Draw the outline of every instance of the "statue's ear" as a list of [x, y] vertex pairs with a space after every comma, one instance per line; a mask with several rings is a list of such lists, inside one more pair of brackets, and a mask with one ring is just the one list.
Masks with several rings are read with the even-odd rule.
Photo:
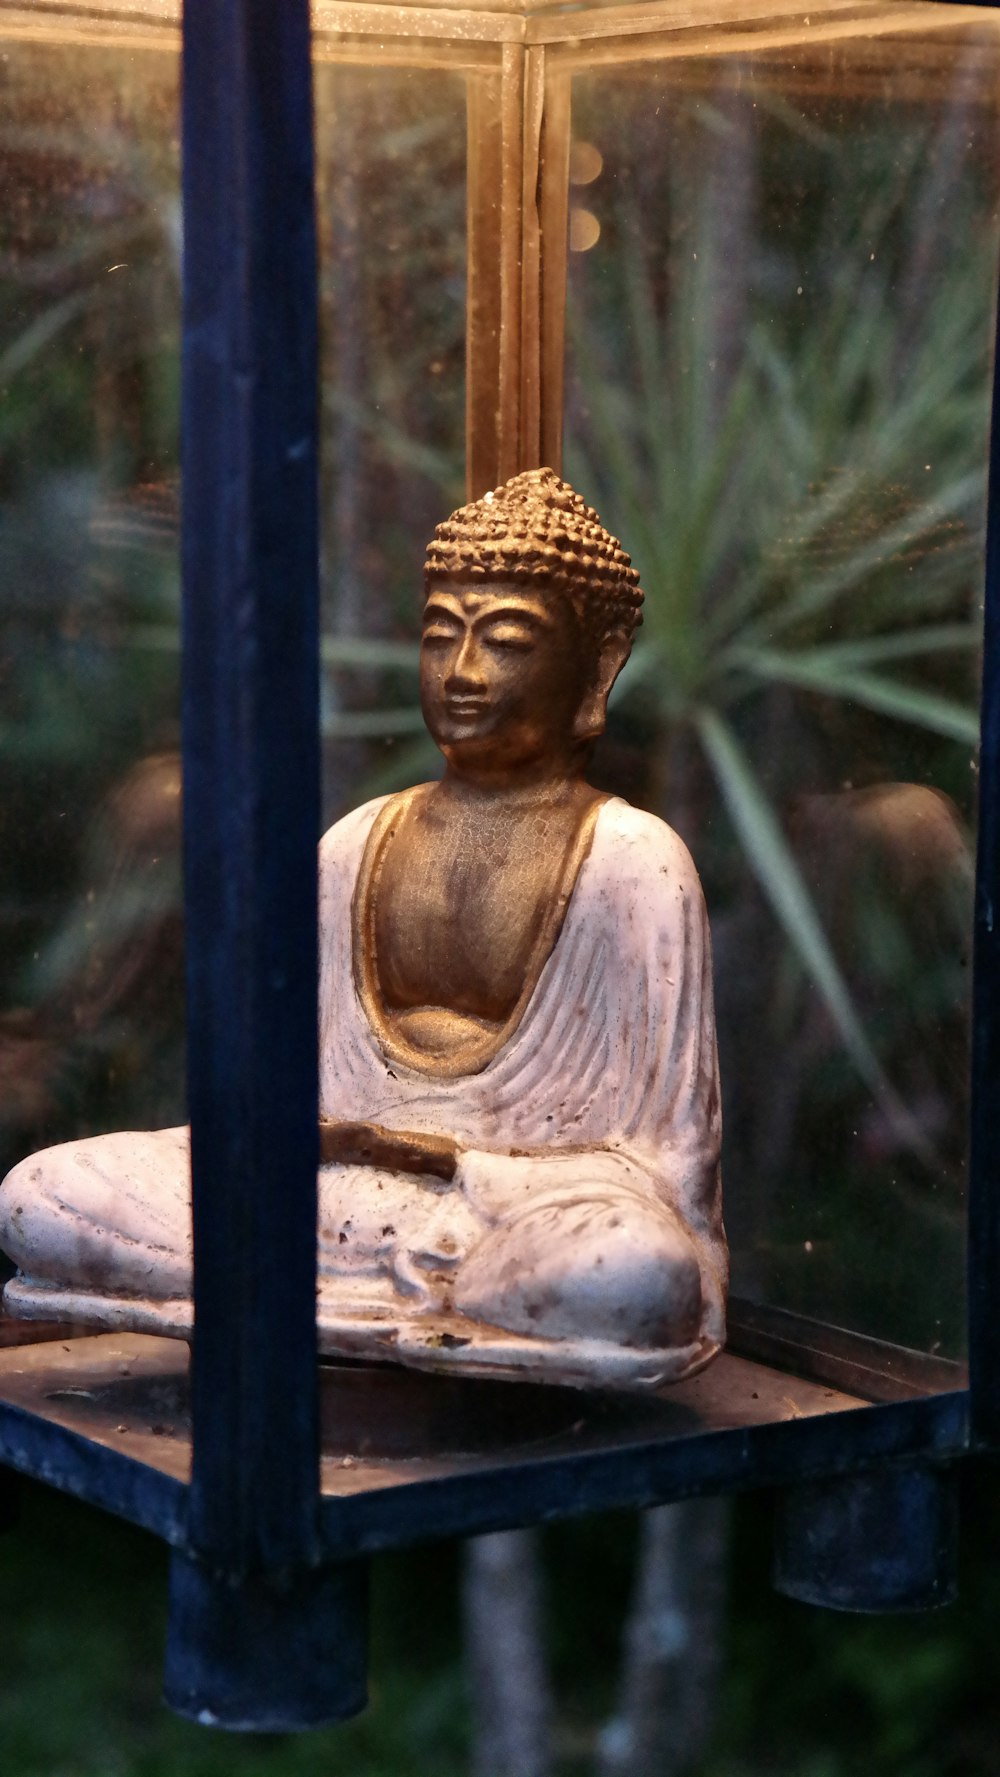
[[573, 726], [573, 739], [581, 743], [597, 738], [605, 731], [608, 696], [615, 681], [631, 652], [631, 638], [615, 635], [608, 638], [602, 646], [596, 670], [578, 709]]

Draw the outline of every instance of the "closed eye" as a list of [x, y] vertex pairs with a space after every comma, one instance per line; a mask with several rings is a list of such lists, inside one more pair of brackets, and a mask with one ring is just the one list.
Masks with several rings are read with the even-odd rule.
[[524, 651], [532, 648], [536, 644], [537, 632], [534, 626], [510, 621], [492, 624], [485, 630], [483, 638], [488, 645]]

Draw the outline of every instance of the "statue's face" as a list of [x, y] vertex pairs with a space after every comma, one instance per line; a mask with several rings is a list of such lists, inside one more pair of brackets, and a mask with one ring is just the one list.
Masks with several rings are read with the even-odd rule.
[[572, 609], [562, 596], [544, 598], [522, 586], [503, 582], [468, 584], [442, 582], [430, 587], [424, 612], [421, 657], [421, 702], [429, 732], [451, 763], [500, 770], [571, 759], [574, 749], [573, 726], [585, 684], [582, 642]]

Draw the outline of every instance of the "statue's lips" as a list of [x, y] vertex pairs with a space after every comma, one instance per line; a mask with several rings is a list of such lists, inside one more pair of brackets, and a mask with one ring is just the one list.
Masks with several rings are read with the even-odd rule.
[[488, 698], [480, 697], [449, 697], [444, 700], [444, 710], [446, 715], [454, 719], [464, 719], [473, 718], [487, 712], [490, 706]]

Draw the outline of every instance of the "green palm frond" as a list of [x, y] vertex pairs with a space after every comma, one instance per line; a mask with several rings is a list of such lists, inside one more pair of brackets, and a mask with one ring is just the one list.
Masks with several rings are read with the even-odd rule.
[[[989, 318], [995, 277], [990, 240], [963, 243], [963, 274], [935, 280], [903, 329], [897, 303], [899, 218], [918, 206], [935, 152], [933, 135], [914, 129], [851, 197], [830, 220], [795, 303], [749, 302], [742, 351], [730, 365], [724, 400], [715, 387], [712, 324], [718, 266], [710, 216], [688, 207], [675, 245], [632, 211], [627, 193], [609, 198], [615, 253], [604, 260], [601, 283], [571, 287], [568, 350], [589, 369], [567, 442], [567, 471], [629, 545], [646, 593], [642, 637], [614, 695], [666, 738], [683, 725], [697, 736], [746, 864], [760, 885], [805, 975], [816, 985], [855, 1067], [900, 1123], [889, 1086], [776, 812], [788, 764], [763, 754], [762, 693], [779, 685], [792, 696], [800, 725], [815, 694], [968, 750], [978, 742], [973, 666], [981, 631], [971, 619], [981, 567], [986, 461]], [[792, 131], [799, 115], [781, 103], [774, 124]], [[824, 140], [809, 138], [810, 152], [825, 153]]]
[[816, 984], [845, 1045], [863, 1078], [881, 1091], [886, 1087], [882, 1072], [825, 935], [813, 901], [772, 806], [746, 754], [729, 725], [716, 710], [701, 707], [694, 712], [694, 724], [709, 761], [721, 795], [750, 864], [803, 967]]
[[980, 737], [977, 711], [937, 694], [849, 666], [836, 667], [817, 650], [818, 659], [808, 652], [790, 653], [748, 647], [731, 651], [731, 661], [757, 679], [795, 686], [854, 703], [975, 748]]

